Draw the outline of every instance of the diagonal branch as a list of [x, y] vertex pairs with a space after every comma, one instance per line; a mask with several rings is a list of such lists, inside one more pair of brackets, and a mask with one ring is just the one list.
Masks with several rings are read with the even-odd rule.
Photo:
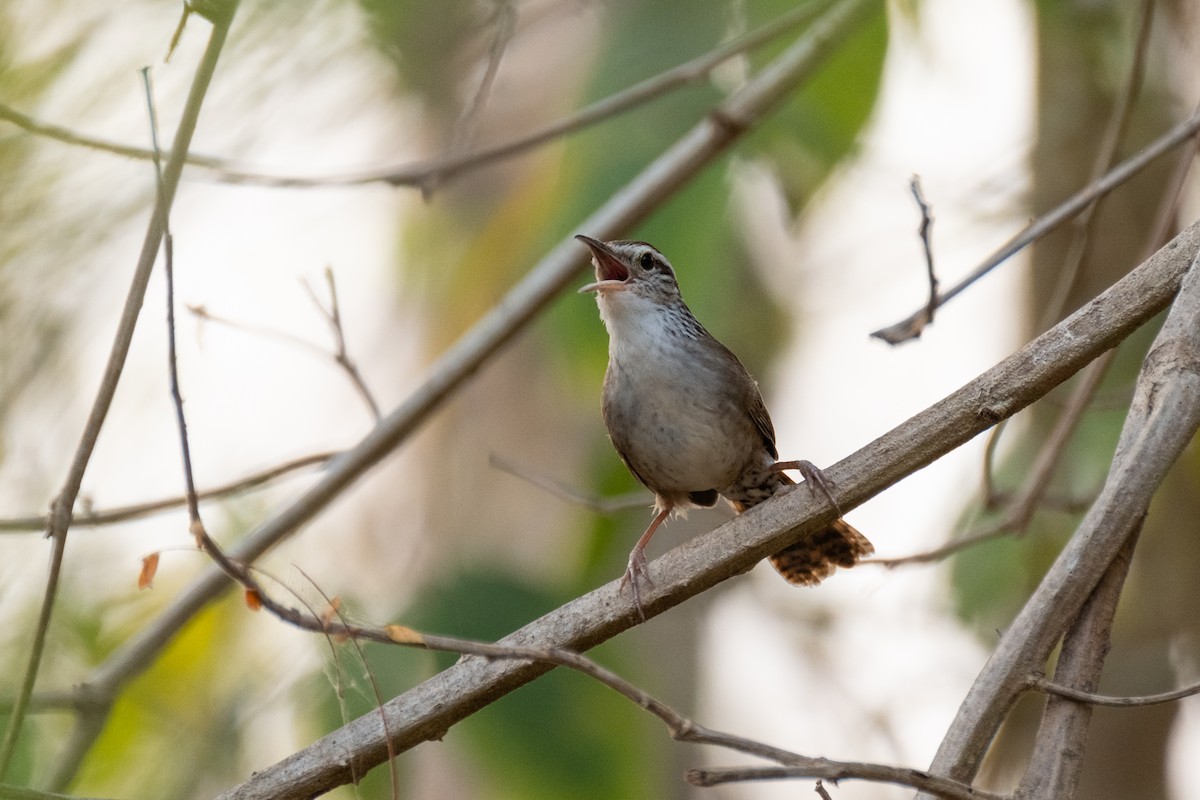
[[[1097, 200], [1114, 190], [1138, 174], [1155, 160], [1196, 137], [1200, 129], [1200, 110], [1176, 125], [1139, 152], [1119, 164], [1095, 182], [1077, 192], [1050, 211], [1040, 216], [1011, 238], [966, 277], [937, 296], [936, 305], [940, 308], [986, 274], [1029, 245], [1079, 214]], [[919, 323], [930, 311], [927, 303], [908, 317], [870, 334], [892, 345], [901, 344], [920, 335], [921, 329]]]
[[[1200, 223], [1196, 223], [1161, 251], [1079, 311], [956, 392], [825, 471], [844, 509], [855, 507], [1033, 402], [1142, 325], [1169, 304], [1200, 243]], [[834, 515], [825, 497], [802, 486], [739, 515], [710, 534], [692, 539], [654, 562], [657, 585], [643, 600], [648, 616], [662, 612], [755, 565], [760, 560], [828, 524]], [[466, 659], [389, 702], [384, 708], [395, 751], [440, 738], [451, 725], [551, 669], [548, 664]], [[373, 712], [346, 725], [221, 795], [222, 800], [259, 800], [309, 797], [350, 780], [352, 764], [358, 772], [385, 759], [388, 746], [377, 714]], [[549, 613], [502, 640], [508, 646], [585, 650], [635, 625], [639, 615], [614, 581]], [[964, 782], [962, 777], [934, 768], [933, 773]]]
[[[284, 176], [237, 168], [228, 160], [211, 156], [189, 155], [188, 164], [209, 171], [216, 181], [278, 188], [308, 188], [362, 185], [381, 182], [396, 186], [422, 187], [444, 182], [463, 173], [522, 154], [542, 145], [641, 106], [679, 88], [705, 79], [715, 67], [735, 56], [758, 47], [811, 20], [828, 4], [828, 0], [809, 0], [759, 28], [698, 57], [602, 99], [569, 116], [516, 138], [467, 153], [452, 153], [430, 161], [327, 176]], [[152, 151], [77, 133], [61, 126], [42, 122], [0, 103], [0, 118], [32, 133], [72, 145], [85, 147], [126, 157], [148, 160], [152, 158]]]

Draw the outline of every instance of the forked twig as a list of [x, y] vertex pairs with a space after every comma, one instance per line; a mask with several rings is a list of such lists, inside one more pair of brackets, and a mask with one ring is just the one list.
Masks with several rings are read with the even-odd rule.
[[[943, 305], [971, 286], [975, 282], [1033, 242], [1049, 233], [1081, 212], [1097, 199], [1112, 191], [1135, 176], [1157, 159], [1195, 137], [1200, 128], [1200, 108], [1190, 118], [1176, 125], [1138, 153], [1116, 166], [1097, 181], [1077, 192], [1050, 211], [1040, 216], [1015, 235], [966, 277], [953, 286], [938, 295], [937, 306]], [[911, 338], [915, 320], [928, 312], [927, 304], [907, 318], [870, 334], [892, 345], [899, 344]]]

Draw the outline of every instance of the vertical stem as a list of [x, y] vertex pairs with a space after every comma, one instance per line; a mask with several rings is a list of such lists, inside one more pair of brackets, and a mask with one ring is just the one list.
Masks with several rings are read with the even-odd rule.
[[102, 380], [62, 489], [53, 501], [48, 532], [53, 541], [49, 572], [28, 661], [0, 749], [0, 781], [4, 778], [11, 763], [44, 653], [46, 637], [60, 580], [67, 535], [72, 519], [73, 507], [121, 376], [169, 214], [205, 94], [209, 86], [233, 16], [234, 2], [228, 15], [214, 22], [208, 45], [193, 81], [156, 201]]

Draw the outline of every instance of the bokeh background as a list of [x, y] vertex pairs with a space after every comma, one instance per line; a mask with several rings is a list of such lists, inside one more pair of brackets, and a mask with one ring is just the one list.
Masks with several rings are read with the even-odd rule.
[[[920, 340], [892, 349], [866, 334], [919, 308], [927, 291], [910, 176], [919, 175], [934, 214], [933, 244], [943, 286], [953, 284], [1027, 221], [1087, 183], [1116, 102], [1129, 81], [1145, 3], [1110, 0], [928, 0], [880, 4], [818, 74], [740, 144], [629, 233], [668, 254], [695, 314], [743, 359], [762, 384], [783, 456], [831, 464], [942, 397], [1101, 290], [1139, 260], [1176, 163], [1170, 158], [1103, 202], [1077, 277], [1061, 278], [1070, 231], [1053, 234], [948, 305]], [[172, 214], [177, 301], [206, 311], [179, 315], [179, 358], [198, 484], [210, 487], [299, 456], [351, 446], [374, 425], [370, 409], [331, 359], [331, 332], [312, 300], [333, 271], [348, 348], [385, 413], [418, 387], [428, 366], [551, 248], [629, 179], [798, 34], [794, 31], [724, 64], [704, 80], [514, 158], [418, 189], [383, 184], [264, 188], [189, 168]], [[591, 298], [567, 293], [478, 374], [398, 451], [259, 566], [309, 603], [334, 594], [354, 617], [490, 641], [620, 574], [651, 500], [606, 515], [533, 485], [539, 475], [605, 498], [638, 490], [608, 444], [598, 412], [607, 341]], [[275, 175], [335, 176], [440, 157], [513, 138], [775, 19], [797, 4], [776, 0], [340, 2], [242, 2], [192, 149]], [[765, 565], [598, 648], [596, 658], [703, 724], [813, 755], [925, 767], [991, 645], [1033, 588], [1103, 478], [1150, 331], [1127, 343], [1073, 442], [1028, 530], [933, 565], [858, 568], [810, 591], [791, 589]], [[452, 663], [452, 658], [380, 646], [339, 645], [290, 629], [232, 596], [195, 617], [151, 666], [130, 682], [82, 761], [62, 762], [75, 717], [53, 703], [170, 604], [206, 566], [179, 510], [113, 526], [73, 529], [32, 714], [4, 781], [111, 798], [208, 798]], [[155, 192], [150, 165], [35, 135], [0, 119], [0, 518], [41, 514], [61, 484], [96, 389]], [[690, 789], [680, 777], [690, 765], [741, 763], [741, 757], [673, 743], [658, 723], [605, 688], [557, 670], [395, 760], [404, 798], [785, 797], [812, 790], [806, 783]], [[208, 31], [193, 18], [168, 64], [163, 63], [178, 3], [0, 2], [0, 104], [77, 132], [144, 147], [149, 138], [139, 68], [151, 64], [160, 123], [168, 140]], [[1103, 690], [1149, 694], [1195, 678], [1199, 623], [1196, 453], [1182, 460], [1152, 511], [1123, 601]], [[162, 272], [156, 273], [116, 401], [85, 479], [80, 513], [179, 494], [183, 484], [167, 379]], [[1082, 796], [1194, 798], [1200, 780], [1200, 704], [1193, 700], [1146, 709], [1096, 712]], [[847, 515], [889, 559], [920, 552], [996, 518], [983, 502], [981, 438]], [[1196, 106], [1195, 3], [1155, 2], [1142, 85], [1118, 152], [1128, 155]], [[0, 530], [0, 711], [17, 691], [45, 581], [49, 545], [37, 531]], [[315, 479], [313, 469], [203, 508], [209, 532], [230, 544]], [[1004, 490], [1018, 486], [1061, 408], [1062, 389], [1012, 423], [997, 446], [997, 481]], [[1013, 712], [984, 775], [1001, 789], [1019, 776], [1041, 701], [1032, 697]], [[672, 522], [655, 540], [652, 555], [719, 524], [730, 512], [717, 509]], [[389, 797], [389, 774], [382, 767], [333, 797]], [[896, 788], [847, 783], [831, 792], [848, 799], [905, 796]], [[152, 590], [136, 590], [141, 557], [163, 553]], [[504, 50], [491, 92], [478, 93], [498, 41]], [[1178, 219], [1190, 222], [1193, 190], [1186, 184]]]

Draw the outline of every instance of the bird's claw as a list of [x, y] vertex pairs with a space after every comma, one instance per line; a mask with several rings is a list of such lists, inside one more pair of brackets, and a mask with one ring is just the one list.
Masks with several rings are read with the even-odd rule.
[[833, 506], [839, 517], [843, 516], [840, 506], [833, 494], [823, 471], [809, 460], [795, 460], [797, 461], [777, 462], [771, 469], [781, 472], [791, 469], [797, 470], [806, 481], [814, 486], [823, 493]]
[[648, 566], [644, 551], [636, 549], [630, 554], [626, 571], [621, 579], [620, 590], [631, 589], [634, 604], [642, 621], [646, 622], [646, 616], [641, 597], [641, 583], [653, 588], [654, 584], [649, 573]]

